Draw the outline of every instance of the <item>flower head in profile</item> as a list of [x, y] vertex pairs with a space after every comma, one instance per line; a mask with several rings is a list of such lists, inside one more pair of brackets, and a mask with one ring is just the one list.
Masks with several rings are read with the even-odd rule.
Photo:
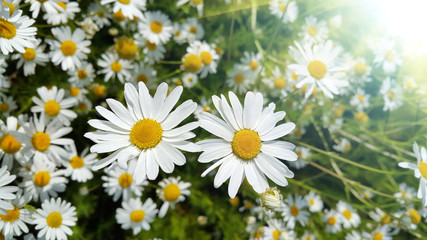
[[292, 161], [297, 160], [297, 155], [292, 150], [296, 147], [288, 142], [277, 140], [291, 132], [295, 128], [295, 124], [290, 122], [274, 126], [285, 117], [285, 111], [274, 112], [275, 104], [271, 103], [263, 110], [263, 94], [250, 92], [246, 94], [243, 108], [234, 92], [229, 92], [230, 105], [224, 96], [213, 96], [212, 100], [222, 119], [212, 114], [205, 112], [200, 113], [199, 120], [201, 127], [219, 138], [208, 139], [197, 142], [204, 150], [197, 161], [205, 163], [218, 160], [203, 173], [202, 177], [219, 166], [213, 185], [217, 188], [230, 178], [228, 194], [233, 199], [245, 177], [256, 192], [263, 193], [269, 187], [265, 175], [275, 183], [281, 186], [287, 186], [286, 176], [291, 179], [294, 175], [280, 159]]

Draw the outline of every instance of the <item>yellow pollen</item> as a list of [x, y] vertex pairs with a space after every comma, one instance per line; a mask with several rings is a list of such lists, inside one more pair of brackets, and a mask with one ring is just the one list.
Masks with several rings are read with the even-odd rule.
[[335, 217], [329, 217], [327, 221], [329, 225], [333, 225], [337, 222], [336, 221]]
[[118, 11], [113, 14], [113, 18], [119, 21], [121, 21], [125, 19], [125, 17], [120, 9], [119, 11]]
[[9, 105], [6, 103], [1, 103], [0, 106], [0, 112], [5, 112], [9, 110]]
[[251, 209], [253, 207], [253, 203], [249, 201], [245, 201], [245, 206], [247, 209]]
[[378, 232], [374, 234], [372, 239], [375, 240], [382, 240], [383, 238], [383, 237], [382, 233]]
[[115, 72], [117, 73], [118, 72], [122, 69], [122, 64], [120, 62], [116, 62], [116, 61], [111, 64], [111, 69]]
[[71, 40], [67, 40], [61, 43], [61, 50], [63, 54], [63, 55], [68, 56], [73, 56], [77, 48], [76, 44], [72, 41]]
[[203, 3], [203, 0], [189, 0], [196, 5]]
[[284, 12], [286, 8], [286, 5], [281, 4], [280, 6], [279, 4], [279, 8], [280, 12]]
[[31, 140], [33, 147], [37, 150], [42, 152], [48, 149], [50, 145], [50, 136], [47, 134], [43, 132], [38, 132], [33, 135]]
[[342, 213], [344, 217], [348, 220], [350, 220], [352, 215], [351, 212], [352, 211], [350, 211], [346, 209], [346, 211], [345, 209]]
[[129, 4], [130, 2], [130, 0], [119, 0], [117, 1], [123, 4]]
[[394, 96], [394, 93], [391, 91], [387, 91], [387, 95], [390, 100], [393, 100]]
[[364, 123], [368, 121], [368, 115], [364, 112], [359, 112], [354, 115], [355, 119]]
[[220, 47], [217, 46], [213, 49], [215, 49], [215, 51], [218, 55], [222, 55], [223, 51]]
[[156, 50], [157, 46], [156, 48], [156, 44], [149, 42], [151, 41], [146, 40], [146, 45], [149, 50], [152, 51]]
[[419, 215], [417, 210], [414, 209], [410, 211], [409, 214], [411, 221], [414, 224], [418, 224], [421, 220], [421, 219], [420, 215]]
[[350, 144], [346, 144], [344, 148], [344, 152], [347, 152], [351, 150], [351, 145]]
[[181, 35], [180, 31], [176, 31], [175, 34], [176, 37], [179, 37]]
[[244, 80], [244, 78], [243, 74], [239, 73], [234, 76], [234, 82], [237, 84], [241, 84]]
[[144, 82], [146, 84], [148, 81], [148, 79], [146, 75], [144, 74], [140, 74], [138, 75], [136, 80], [138, 81], [136, 82]]
[[71, 89], [70, 87], [70, 95], [74, 97], [78, 96], [80, 90], [78, 90], [80, 89], [76, 87], [72, 87]]
[[290, 212], [292, 216], [297, 217], [299, 214], [299, 208], [297, 206], [293, 205], [290, 207]]
[[146, 118], [135, 123], [131, 130], [129, 135], [131, 143], [136, 146], [141, 150], [155, 147], [162, 139], [162, 135], [163, 131], [161, 125], [155, 120], [150, 119]]
[[193, 33], [194, 34], [198, 33], [197, 32], [197, 28], [195, 26], [191, 26], [189, 30], [189, 32]]
[[258, 63], [255, 61], [250, 61], [249, 66], [251, 70], [255, 71], [258, 67]]
[[33, 180], [34, 184], [39, 187], [43, 187], [47, 185], [50, 181], [51, 177], [49, 173], [50, 172], [44, 171], [39, 171], [34, 175]]
[[16, 29], [15, 25], [6, 20], [7, 19], [0, 18], [0, 36], [1, 38], [12, 39], [16, 34]]
[[359, 76], [361, 76], [365, 74], [367, 70], [367, 66], [366, 64], [362, 62], [359, 62], [354, 65], [354, 69], [355, 73]]
[[232, 149], [234, 154], [241, 159], [246, 160], [250, 160], [257, 156], [259, 154], [261, 147], [261, 140], [257, 132], [247, 129], [243, 129], [237, 132], [236, 132], [233, 138], [232, 143]]
[[298, 76], [294, 71], [291, 75], [291, 76], [294, 81], [298, 80]]
[[17, 220], [19, 218], [20, 214], [19, 210], [21, 210], [16, 206], [13, 207], [15, 208], [11, 210], [7, 210], [6, 209], [7, 213], [6, 215], [0, 215], [1, 220], [3, 220], [5, 222], [13, 222]]
[[145, 212], [141, 210], [135, 210], [130, 214], [130, 218], [132, 222], [137, 223], [142, 221], [145, 217]]
[[21, 143], [20, 143], [17, 141], [15, 139], [12, 135], [8, 134], [5, 134], [0, 140], [0, 147], [4, 152], [9, 154], [13, 154], [19, 151], [21, 147]]
[[165, 199], [166, 201], [173, 202], [177, 200], [179, 198], [180, 194], [180, 188], [175, 184], [172, 183], [168, 185], [163, 189]]
[[87, 109], [87, 105], [84, 103], [79, 103], [78, 105], [78, 109], [82, 110], [86, 110]]
[[178, 86], [182, 86], [183, 84], [181, 80], [179, 78], [176, 83]]
[[262, 234], [257, 231], [254, 233], [254, 238], [257, 239], [261, 239], [262, 238]]
[[84, 166], [84, 161], [81, 157], [77, 156], [74, 156], [74, 157], [70, 159], [70, 164], [74, 169], [78, 169]]
[[25, 61], [30, 61], [34, 59], [36, 55], [36, 53], [34, 49], [30, 48], [25, 48], [25, 52], [21, 54], [23, 55], [22, 56]]
[[150, 27], [151, 31], [157, 34], [161, 32], [163, 27], [161, 23], [157, 21], [154, 21], [150, 23]]
[[67, 8], [66, 3], [62, 2], [58, 2], [57, 4], [65, 10]]
[[118, 54], [120, 58], [125, 59], [133, 59], [135, 56], [138, 50], [137, 46], [131, 38], [123, 37], [122, 36], [115, 44], [115, 49]]
[[106, 89], [104, 85], [96, 85], [93, 89], [94, 94], [99, 97], [101, 97], [105, 95], [105, 93]]
[[307, 33], [308, 31], [309, 35], [313, 36], [313, 37], [317, 35], [318, 31], [316, 27], [312, 26], [309, 26], [307, 29]]
[[391, 219], [391, 217], [386, 215], [387, 214], [383, 214], [381, 218], [381, 224], [384, 225], [390, 223]]
[[277, 230], [273, 231], [272, 236], [274, 240], [279, 240], [280, 232], [280, 231], [276, 229]]
[[133, 180], [132, 175], [131, 175], [127, 173], [123, 173], [119, 178], [118, 183], [119, 181], [119, 185], [123, 188], [127, 188], [132, 184]]
[[286, 82], [283, 78], [279, 77], [280, 78], [276, 78], [274, 81], [274, 87], [277, 89], [282, 89], [286, 86]]
[[204, 106], [203, 109], [204, 112], [208, 112], [211, 113], [212, 112], [210, 107], [208, 106]]
[[314, 203], [315, 203], [313, 199], [310, 199], [309, 202], [310, 205], [314, 205]]
[[46, 102], [44, 106], [45, 113], [49, 116], [53, 117], [58, 115], [61, 109], [60, 105], [54, 100], [50, 100]]
[[62, 215], [58, 212], [51, 212], [46, 219], [47, 225], [50, 227], [55, 228], [59, 228], [62, 224], [62, 219], [63, 221]]
[[301, 151], [297, 151], [296, 153], [299, 159], [303, 158], [302, 157], [302, 152]]
[[9, 9], [10, 16], [12, 16], [13, 12], [14, 14], [15, 8], [15, 7], [13, 3], [7, 3], [7, 2], [3, 0], [3, 6], [7, 6], [6, 5], [10, 8]]
[[240, 201], [239, 197], [235, 196], [237, 197], [235, 197], [231, 199], [229, 199], [230, 204], [234, 207], [238, 206], [239, 205], [239, 201]]
[[427, 163], [426, 163], [423, 161], [421, 161], [418, 167], [419, 170], [422, 176], [426, 179], [427, 179]]
[[385, 54], [385, 59], [390, 62], [392, 62], [394, 60], [395, 56], [394, 52], [391, 50], [386, 50], [384, 54]]
[[357, 97], [360, 102], [364, 102], [365, 100], [365, 96], [363, 95], [358, 95]]
[[198, 72], [202, 65], [202, 61], [200, 57], [194, 54], [188, 54], [184, 59], [184, 66], [185, 70], [189, 72], [194, 73]]
[[316, 78], [317, 79], [321, 79], [325, 76], [327, 69], [326, 65], [323, 62], [316, 60], [312, 61], [311, 61], [308, 66], [308, 70], [312, 77]]
[[87, 76], [87, 72], [85, 71], [87, 70], [81, 69], [77, 71], [77, 75], [79, 79], [85, 79]]
[[213, 60], [211, 54], [209, 52], [205, 51], [203, 53], [202, 51], [200, 55], [202, 63], [205, 65], [209, 65], [212, 61]]

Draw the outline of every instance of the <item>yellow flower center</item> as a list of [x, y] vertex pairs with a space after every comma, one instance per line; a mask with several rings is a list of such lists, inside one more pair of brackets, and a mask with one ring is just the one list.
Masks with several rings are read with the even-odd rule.
[[355, 119], [364, 123], [367, 122], [368, 118], [368, 115], [364, 112], [359, 112], [354, 115]]
[[162, 139], [162, 133], [163, 131], [161, 125], [155, 120], [150, 119], [146, 118], [135, 123], [131, 130], [129, 135], [131, 143], [136, 146], [141, 150], [155, 147]]
[[146, 40], [146, 45], [149, 50], [152, 51], [156, 50], [157, 46], [156, 48], [156, 44], [149, 42], [151, 41]]
[[123, 173], [119, 178], [118, 183], [119, 181], [119, 185], [123, 188], [127, 188], [131, 185], [133, 180], [132, 175], [131, 175], [127, 173]]
[[101, 97], [105, 95], [105, 91], [106, 89], [104, 85], [96, 85], [93, 89], [93, 91], [96, 96]]
[[279, 240], [280, 232], [280, 231], [276, 229], [277, 230], [273, 231], [272, 236], [274, 240]]
[[374, 234], [372, 239], [375, 240], [382, 240], [383, 238], [383, 237], [382, 233], [378, 232]]
[[244, 80], [244, 78], [243, 74], [239, 73], [234, 76], [234, 82], [237, 84], [241, 84]]
[[310, 205], [314, 205], [314, 203], [315, 203], [313, 199], [310, 199], [309, 202]]
[[84, 166], [84, 159], [78, 156], [74, 156], [74, 157], [70, 159], [70, 164], [74, 169], [78, 169]]
[[294, 71], [291, 75], [291, 76], [294, 81], [298, 80], [298, 76]]
[[6, 215], [0, 215], [1, 220], [3, 220], [5, 222], [13, 222], [17, 220], [19, 218], [20, 214], [19, 210], [21, 210], [16, 206], [13, 207], [15, 208], [11, 210], [7, 210], [6, 209], [7, 213]]
[[237, 197], [235, 197], [231, 199], [229, 199], [230, 204], [234, 207], [238, 206], [240, 200], [239, 197], [235, 196]]
[[243, 129], [237, 132], [236, 132], [233, 138], [232, 143], [232, 149], [234, 154], [241, 159], [246, 160], [250, 160], [257, 156], [259, 154], [261, 147], [261, 140], [257, 132], [247, 129]]
[[138, 81], [136, 82], [144, 82], [146, 84], [148, 81], [148, 79], [146, 75], [144, 74], [140, 74], [138, 75], [136, 80]]
[[277, 89], [282, 89], [286, 86], [286, 82], [283, 78], [279, 77], [280, 78], [276, 78], [274, 81], [274, 87]]
[[301, 151], [297, 151], [296, 153], [299, 159], [303, 158], [302, 157], [302, 152]]
[[394, 51], [390, 50], [386, 50], [384, 54], [385, 54], [385, 59], [390, 62], [392, 62], [394, 60], [395, 56]]
[[290, 212], [292, 216], [297, 217], [299, 214], [299, 209], [296, 205], [292, 205], [290, 208]]
[[116, 61], [111, 64], [111, 69], [115, 72], [117, 73], [118, 72], [122, 69], [122, 64], [120, 62], [116, 62]]
[[135, 210], [130, 214], [130, 218], [132, 222], [137, 223], [142, 221], [145, 217], [145, 212], [141, 210]]
[[284, 12], [286, 8], [286, 5], [282, 4], [279, 5], [279, 10], [280, 12]]
[[357, 97], [360, 102], [364, 102], [365, 100], [365, 96], [363, 95], [358, 95]]
[[74, 97], [78, 96], [80, 90], [78, 90], [80, 89], [76, 87], [72, 87], [71, 89], [70, 87], [70, 95]]
[[189, 0], [192, 2], [196, 5], [203, 3], [203, 0]]
[[49, 116], [53, 117], [58, 115], [61, 109], [60, 105], [54, 100], [50, 100], [46, 102], [44, 106], [45, 113]]
[[13, 3], [7, 3], [7, 2], [3, 0], [3, 6], [6, 6], [6, 4], [9, 8], [10, 15], [11, 17], [14, 12], [15, 10], [15, 7]]
[[86, 110], [87, 109], [87, 105], [84, 103], [79, 103], [78, 105], [78, 109], [82, 110]]
[[123, 4], [129, 4], [130, 2], [130, 0], [119, 0], [117, 1]]
[[203, 111], [206, 112], [212, 113], [210, 112], [212, 112], [210, 106], [207, 105], [203, 107]]
[[33, 147], [37, 150], [42, 152], [48, 149], [50, 145], [50, 136], [47, 134], [43, 132], [38, 132], [33, 135], [31, 140]]
[[57, 4], [65, 10], [67, 8], [66, 3], [62, 2], [58, 2]]
[[39, 187], [43, 187], [47, 185], [50, 181], [51, 177], [49, 173], [50, 172], [44, 171], [39, 171], [34, 175], [33, 180], [34, 184]]
[[46, 219], [47, 225], [50, 227], [55, 228], [59, 228], [62, 224], [62, 219], [63, 221], [62, 215], [58, 212], [51, 212]]
[[161, 32], [163, 27], [161, 23], [157, 21], [154, 21], [150, 23], [150, 28], [152, 32], [157, 33], [157, 34]]
[[411, 89], [415, 87], [414, 84], [415, 83], [411, 80], [406, 80], [405, 83], [406, 87], [411, 88]]
[[189, 33], [190, 32], [194, 34], [198, 33], [197, 32], [197, 28], [195, 26], [191, 26], [189, 29]]
[[196, 73], [200, 69], [202, 65], [202, 61], [200, 57], [194, 54], [190, 54], [186, 56], [184, 60], [184, 66], [185, 70], [192, 73]]
[[183, 84], [181, 80], [179, 78], [176, 82], [177, 85], [180, 86]]
[[136, 54], [138, 49], [137, 46], [131, 38], [121, 37], [115, 44], [115, 49], [118, 54], [120, 58], [127, 59], [132, 59], [134, 58]]
[[422, 176], [427, 179], [427, 163], [426, 163], [422, 161], [421, 161], [418, 167], [419, 170]]
[[417, 210], [414, 209], [410, 211], [409, 214], [411, 221], [414, 224], [418, 224], [421, 220], [421, 219], [420, 215], [419, 215]]
[[391, 217], [386, 215], [387, 214], [383, 214], [381, 218], [381, 224], [384, 225], [390, 223], [391, 219]]
[[345, 218], [349, 220], [350, 220], [352, 215], [351, 212], [352, 211], [350, 211], [346, 209], [346, 211], [345, 209], [342, 213]]
[[34, 59], [36, 55], [36, 53], [34, 49], [30, 48], [25, 48], [25, 52], [23, 53], [22, 54], [23, 59], [27, 61], [30, 61]]
[[67, 40], [61, 43], [61, 50], [64, 56], [70, 56], [74, 54], [77, 48], [76, 44], [72, 41], [71, 40]]
[[163, 189], [165, 199], [166, 201], [173, 202], [177, 200], [179, 198], [180, 194], [180, 188], [175, 184], [172, 183], [168, 185]]
[[249, 66], [251, 70], [255, 71], [258, 67], [258, 63], [255, 61], [250, 61]]
[[17, 141], [15, 139], [12, 135], [8, 134], [5, 134], [0, 140], [0, 147], [4, 152], [9, 154], [13, 154], [19, 151], [21, 147], [21, 143], [20, 143]]
[[253, 207], [253, 203], [249, 201], [245, 201], [244, 204], [245, 202], [245, 206], [247, 209], [251, 209]]
[[119, 21], [121, 21], [125, 19], [125, 17], [120, 9], [119, 11], [118, 11], [113, 14], [113, 18]]
[[393, 100], [394, 96], [394, 93], [391, 91], [387, 91], [387, 95], [390, 100]]
[[16, 29], [15, 25], [6, 20], [7, 19], [0, 18], [0, 36], [1, 38], [12, 39], [16, 34]]
[[313, 26], [310, 26], [307, 28], [307, 33], [308, 31], [309, 35], [313, 36], [313, 37], [317, 35], [318, 31], [318, 30], [317, 28]]
[[81, 69], [77, 71], [77, 75], [79, 79], [85, 79], [87, 76], [87, 72], [85, 71], [87, 70]]
[[321, 79], [325, 76], [327, 69], [326, 65], [322, 62], [318, 60], [313, 60], [315, 61], [311, 61], [308, 66], [308, 70], [312, 77], [316, 78], [317, 79]]
[[334, 225], [336, 222], [336, 218], [334, 217], [329, 217], [327, 221], [329, 225]]
[[0, 112], [5, 112], [9, 110], [9, 105], [6, 103], [1, 103], [0, 106]]
[[354, 65], [354, 69], [355, 73], [359, 76], [361, 76], [365, 74], [367, 70], [367, 66], [366, 64], [362, 62], [359, 62]]
[[222, 55], [223, 51], [220, 47], [217, 46], [213, 49], [215, 49], [215, 51], [218, 55]]
[[344, 148], [344, 152], [347, 152], [351, 150], [351, 145], [350, 144], [346, 144]]
[[209, 65], [212, 61], [213, 60], [211, 54], [209, 52], [205, 51], [203, 52], [201, 52], [200, 57], [201, 55], [201, 60], [204, 65]]

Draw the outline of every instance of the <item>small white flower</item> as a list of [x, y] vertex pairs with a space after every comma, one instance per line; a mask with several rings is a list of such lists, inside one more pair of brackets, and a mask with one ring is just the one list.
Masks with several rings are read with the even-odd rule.
[[150, 223], [153, 222], [154, 218], [158, 211], [156, 208], [156, 204], [149, 198], [142, 204], [140, 198], [133, 198], [128, 201], [122, 201], [122, 208], [118, 208], [116, 211], [116, 218], [118, 223], [121, 224], [122, 229], [132, 229], [134, 235], [138, 234], [142, 229], [147, 231], [150, 230]]

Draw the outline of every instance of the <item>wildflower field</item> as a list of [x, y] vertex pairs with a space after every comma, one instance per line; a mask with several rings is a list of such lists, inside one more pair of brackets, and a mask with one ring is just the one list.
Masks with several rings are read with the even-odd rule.
[[423, 33], [427, 3], [421, 0], [324, 0], [107, 0], [85, 1], [59, 0], [2, 0], [0, 13], [0, 239], [216, 239], [255, 239], [290, 240], [338, 239], [355, 240], [427, 239], [427, 128], [427, 34]]

